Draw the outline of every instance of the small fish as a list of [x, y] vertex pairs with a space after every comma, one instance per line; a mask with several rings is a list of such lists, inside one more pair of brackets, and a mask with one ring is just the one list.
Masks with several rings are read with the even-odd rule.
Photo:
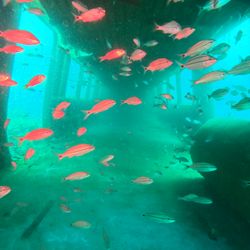
[[209, 83], [217, 81], [222, 80], [226, 77], [227, 73], [224, 71], [215, 71], [208, 73], [204, 75], [195, 81], [194, 84], [207, 83]]
[[16, 0], [17, 3], [29, 3], [35, 1], [33, 0]]
[[14, 45], [7, 45], [5, 46], [1, 48], [0, 47], [0, 52], [2, 52], [8, 54], [14, 54], [19, 53], [24, 51], [24, 49], [22, 47]]
[[83, 135], [87, 132], [87, 129], [84, 127], [82, 127], [78, 129], [77, 132], [77, 136], [79, 136], [79, 137]]
[[51, 129], [45, 128], [39, 128], [27, 133], [22, 137], [18, 139], [19, 141], [19, 145], [21, 145], [24, 141], [28, 140], [26, 141], [42, 140], [47, 138], [53, 135], [54, 133]]
[[147, 54], [146, 52], [140, 49], [136, 49], [131, 55], [129, 58], [131, 61], [141, 61]]
[[103, 56], [99, 57], [100, 58], [100, 62], [107, 60], [112, 60], [117, 59], [123, 57], [126, 53], [127, 52], [123, 49], [116, 49], [112, 50], [108, 52]]
[[109, 155], [107, 156], [103, 159], [100, 161], [100, 163], [107, 167], [111, 165], [109, 162], [110, 161], [114, 158], [114, 155]]
[[58, 155], [59, 160], [62, 160], [64, 158], [71, 158], [77, 156], [81, 156], [86, 154], [96, 149], [95, 148], [95, 147], [89, 144], [81, 144], [71, 147], [68, 149], [63, 153]]
[[189, 91], [187, 94], [186, 92], [185, 98], [192, 101], [196, 101], [197, 99], [198, 98], [194, 95], [192, 95]]
[[173, 62], [165, 58], [160, 58], [158, 59], [157, 59], [153, 61], [146, 67], [144, 67], [145, 72], [148, 71], [153, 71], [151, 72], [156, 71], [163, 70], [169, 67], [173, 64]]
[[11, 192], [11, 188], [8, 186], [0, 186], [0, 199], [7, 195]]
[[10, 79], [10, 78], [9, 74], [4, 73], [0, 72], [0, 82], [2, 82]]
[[191, 35], [195, 32], [195, 29], [190, 27], [186, 27], [188, 28], [185, 28], [181, 30], [175, 35], [175, 39], [179, 40], [189, 37]]
[[164, 213], [147, 213], [143, 214], [143, 216], [148, 218], [156, 222], [161, 223], [171, 223], [175, 222], [175, 219], [174, 219], [170, 217]]
[[54, 110], [52, 115], [54, 119], [58, 119], [56, 120], [63, 118], [65, 116], [65, 112], [60, 110]]
[[168, 94], [161, 94], [161, 96], [168, 100], [173, 100], [174, 98], [172, 95], [167, 93]]
[[175, 21], [171, 21], [171, 22], [166, 23], [162, 25], [155, 24], [155, 31], [162, 31], [162, 33], [166, 34], [175, 35], [181, 31], [181, 27], [180, 24]]
[[10, 119], [6, 119], [4, 123], [3, 129], [4, 128], [5, 130], [8, 126], [10, 122]]
[[142, 103], [141, 99], [135, 96], [131, 97], [126, 99], [127, 100], [122, 101], [122, 104], [135, 105], [140, 105]]
[[167, 0], [167, 4], [168, 6], [171, 2], [174, 3], [182, 2], [183, 4], [184, 0]]
[[106, 10], [100, 7], [95, 8], [91, 9], [90, 9], [85, 12], [84, 12], [77, 16], [78, 15], [74, 15], [75, 22], [81, 22], [85, 23], [96, 22], [100, 21], [104, 18], [106, 14]]
[[199, 162], [195, 163], [188, 167], [191, 168], [199, 172], [203, 173], [212, 172], [217, 170], [217, 167], [209, 163], [202, 162]]
[[250, 97], [245, 97], [242, 99], [237, 103], [231, 106], [231, 108], [238, 110], [246, 110], [250, 109]]
[[159, 42], [155, 40], [151, 40], [149, 41], [145, 43], [144, 42], [144, 46], [149, 47], [153, 47], [158, 45], [159, 43]]
[[127, 72], [131, 72], [132, 70], [130, 67], [126, 66], [125, 66], [121, 68], [122, 71]]
[[195, 194], [189, 194], [182, 197], [180, 197], [177, 199], [189, 202], [192, 202], [200, 204], [207, 205], [212, 204], [213, 202], [210, 198], [204, 197], [199, 196]]
[[39, 16], [45, 15], [44, 14], [44, 13], [42, 9], [38, 8], [28, 8], [27, 11], [32, 14]]
[[239, 44], [238, 43], [241, 39], [243, 35], [243, 31], [241, 30], [240, 29], [237, 33], [236, 37], [235, 38], [235, 44]]
[[114, 106], [117, 103], [113, 100], [109, 99], [105, 100], [104, 100], [100, 102], [95, 105], [89, 110], [83, 111], [86, 115], [85, 114], [84, 120], [86, 120], [90, 115], [99, 113], [107, 110]]
[[153, 180], [151, 178], [142, 176], [140, 177], [139, 177], [135, 179], [132, 180], [133, 183], [144, 185], [148, 185], [153, 183]]
[[25, 158], [23, 159], [28, 160], [35, 154], [35, 150], [32, 148], [30, 148], [26, 151]]
[[209, 95], [208, 96], [209, 100], [210, 98], [219, 99], [225, 96], [225, 95], [229, 93], [229, 89], [227, 88], [220, 88], [222, 89], [218, 89], [214, 91]]
[[194, 57], [193, 57], [186, 62], [187, 63], [182, 64], [177, 62], [180, 66], [183, 70], [183, 68], [187, 68], [191, 70], [197, 70], [206, 68], [211, 66], [217, 62], [218, 61], [214, 58], [210, 56], [206, 55], [199, 55]]
[[222, 43], [218, 45], [213, 48], [209, 51], [209, 54], [216, 55], [218, 56], [225, 53], [230, 49], [230, 45], [226, 43]]
[[188, 51], [180, 55], [184, 58], [189, 56], [191, 57], [194, 56], [201, 54], [205, 52], [209, 49], [210, 49], [213, 44], [216, 41], [209, 39], [211, 40], [202, 40], [195, 44], [187, 50]]
[[64, 101], [60, 103], [55, 107], [55, 108], [52, 114], [53, 118], [56, 119], [62, 119], [60, 118], [64, 117], [65, 113], [64, 114], [65, 109], [67, 109], [71, 104], [70, 102]]
[[134, 38], [133, 41], [134, 44], [138, 47], [140, 47], [141, 44], [139, 39], [138, 38]]
[[17, 82], [11, 79], [8, 79], [4, 81], [0, 81], [0, 87], [10, 87], [18, 85], [17, 84]]
[[238, 75], [249, 74], [250, 72], [250, 60], [245, 60], [243, 61], [239, 64], [235, 66], [229, 71], [228, 72], [229, 74]]
[[44, 75], [37, 75], [33, 77], [25, 86], [26, 89], [37, 85], [42, 83], [46, 78], [46, 76]]
[[189, 161], [186, 157], [180, 156], [181, 157], [174, 156], [174, 158], [180, 162], [189, 162]]
[[31, 33], [25, 30], [14, 30], [14, 29], [12, 30], [0, 31], [0, 37], [4, 38], [5, 40], [9, 42], [18, 43], [26, 45], [36, 45], [40, 44], [40, 41]]
[[87, 229], [91, 227], [91, 225], [88, 221], [80, 220], [75, 222], [74, 222], [70, 225], [77, 228], [82, 228]]
[[65, 177], [64, 180], [67, 180], [72, 181], [85, 179], [89, 177], [90, 175], [89, 173], [85, 172], [76, 172], [74, 173], [73, 173]]
[[67, 213], [71, 213], [71, 210], [69, 206], [68, 208], [68, 206], [64, 204], [60, 204], [60, 208], [62, 212]]
[[131, 72], [120, 72], [119, 75], [128, 77], [132, 75]]
[[11, 166], [12, 166], [14, 171], [15, 171], [17, 167], [17, 163], [13, 161], [11, 161]]

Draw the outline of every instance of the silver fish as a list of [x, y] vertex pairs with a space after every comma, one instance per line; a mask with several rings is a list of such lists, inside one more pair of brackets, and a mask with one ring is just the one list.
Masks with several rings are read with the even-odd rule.
[[197, 171], [202, 173], [205, 172], [212, 172], [217, 170], [217, 167], [209, 163], [202, 162], [198, 162], [193, 164], [189, 167]]
[[250, 72], [250, 60], [245, 60], [239, 64], [235, 66], [229, 71], [228, 72], [229, 74], [240, 75], [245, 74], [249, 74]]
[[209, 83], [217, 81], [222, 80], [224, 79], [227, 73], [224, 71], [215, 71], [208, 73], [204, 75], [200, 78], [195, 81], [194, 83], [196, 84], [205, 83]]
[[161, 223], [171, 223], [175, 222], [175, 219], [171, 218], [167, 215], [165, 213], [159, 212], [161, 213], [146, 213], [142, 215], [156, 222]]
[[192, 202], [200, 204], [207, 205], [212, 204], [213, 202], [210, 198], [199, 196], [195, 194], [191, 194], [193, 193], [186, 195], [182, 197], [180, 197], [177, 199], [182, 200], [188, 202]]
[[242, 99], [237, 103], [231, 106], [231, 108], [238, 110], [245, 110], [250, 109], [250, 97], [245, 97]]
[[190, 59], [185, 63], [184, 64], [178, 63], [179, 64], [181, 68], [187, 68], [191, 70], [196, 70], [206, 68], [211, 66], [216, 63], [217, 60], [214, 58], [210, 56], [206, 55], [199, 55]]

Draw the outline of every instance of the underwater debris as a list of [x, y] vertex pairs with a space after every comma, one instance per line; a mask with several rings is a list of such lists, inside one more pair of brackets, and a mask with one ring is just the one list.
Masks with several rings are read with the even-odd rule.
[[46, 216], [54, 204], [54, 201], [48, 201], [46, 205], [36, 217], [28, 228], [22, 233], [21, 238], [21, 239], [25, 239], [29, 238], [36, 229], [40, 224], [42, 221]]
[[149, 219], [159, 223], [171, 223], [175, 222], [175, 219], [174, 219], [170, 217], [164, 213], [162, 212], [158, 212], [160, 213], [147, 213], [143, 214], [143, 216], [149, 218]]
[[35, 154], [35, 150], [33, 148], [29, 148], [26, 152], [24, 159], [27, 160], [28, 160]]

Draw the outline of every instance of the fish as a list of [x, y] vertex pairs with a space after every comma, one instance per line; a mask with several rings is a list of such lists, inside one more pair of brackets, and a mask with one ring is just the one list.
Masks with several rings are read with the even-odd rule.
[[183, 4], [184, 0], [167, 0], [167, 4], [168, 6], [171, 2], [174, 3], [182, 2]]
[[180, 66], [183, 70], [183, 68], [187, 68], [191, 70], [197, 70], [206, 68], [211, 66], [217, 62], [216, 58], [206, 55], [200, 55], [193, 57], [189, 59], [186, 63], [182, 64], [178, 62], [177, 62]]
[[175, 39], [178, 40], [180, 40], [188, 37], [194, 33], [195, 31], [195, 29], [190, 27], [186, 27], [188, 28], [185, 28], [181, 30], [175, 35]]
[[197, 162], [188, 167], [199, 172], [203, 173], [212, 172], [217, 170], [217, 167], [209, 163], [203, 162]]
[[230, 70], [229, 69], [228, 74], [238, 75], [249, 74], [250, 72], [250, 60], [245, 60], [235, 66]]
[[87, 132], [87, 129], [84, 127], [82, 127], [78, 129], [77, 132], [77, 136], [79, 136], [79, 137], [83, 135]]
[[22, 47], [14, 45], [7, 45], [5, 46], [1, 48], [0, 47], [0, 52], [2, 52], [6, 54], [14, 54], [19, 53], [24, 51], [24, 49]]
[[123, 49], [116, 49], [112, 50], [108, 52], [103, 56], [99, 57], [100, 61], [101, 62], [107, 60], [112, 60], [117, 59], [123, 57], [126, 53], [127, 52]]
[[58, 155], [59, 160], [62, 160], [64, 158], [71, 158], [77, 156], [81, 156], [86, 154], [96, 149], [95, 148], [95, 147], [89, 144], [80, 144], [73, 146], [68, 149], [63, 153]]
[[11, 161], [11, 166], [12, 166], [14, 171], [15, 171], [17, 167], [17, 163], [13, 161]]
[[171, 94], [165, 93], [167, 94], [161, 94], [161, 96], [168, 100], [173, 100], [174, 98]]
[[153, 47], [158, 45], [159, 43], [159, 42], [155, 40], [151, 40], [149, 41], [145, 43], [144, 42], [144, 46], [149, 47]]
[[76, 221], [71, 224], [71, 226], [78, 228], [82, 228], [87, 229], [91, 227], [91, 225], [88, 221], [80, 220], [78, 221]]
[[135, 96], [128, 98], [127, 99], [122, 101], [122, 104], [134, 105], [138, 105], [142, 104], [142, 103], [141, 99]]
[[231, 106], [232, 109], [241, 110], [246, 110], [250, 109], [250, 97], [245, 97], [242, 99], [237, 103]]
[[227, 88], [220, 88], [222, 89], [218, 89], [214, 91], [209, 95], [208, 96], [209, 100], [210, 98], [219, 99], [225, 96], [225, 95], [229, 93], [229, 89]]
[[82, 12], [83, 13], [88, 11], [88, 8], [84, 5], [81, 3], [77, 1], [72, 1], [72, 3], [71, 1], [72, 5], [78, 12]]
[[10, 78], [9, 74], [0, 72], [0, 82], [2, 82], [10, 79]]
[[52, 115], [54, 119], [62, 119], [60, 118], [64, 117], [65, 113], [64, 114], [65, 109], [67, 109], [71, 104], [70, 102], [64, 101], [60, 103], [54, 108]]
[[4, 0], [2, 1], [3, 3], [3, 7], [6, 7], [10, 2], [11, 4], [11, 0]]
[[39, 128], [25, 134], [23, 137], [19, 138], [18, 137], [19, 143], [20, 146], [24, 141], [28, 141], [41, 140], [45, 139], [53, 135], [54, 133], [51, 129], [47, 128]]
[[166, 58], [160, 58], [158, 59], [157, 59], [153, 61], [146, 67], [144, 67], [145, 72], [148, 71], [153, 71], [151, 72], [156, 71], [163, 70], [169, 67], [174, 63]]
[[125, 66], [121, 68], [122, 71], [127, 72], [131, 72], [132, 70], [130, 67], [126, 66]]
[[161, 223], [171, 223], [175, 222], [175, 219], [174, 219], [170, 217], [166, 214], [162, 212], [158, 212], [160, 213], [147, 213], [143, 214], [143, 216], [148, 218], [156, 222]]
[[136, 49], [131, 55], [129, 58], [131, 61], [141, 61], [147, 54], [144, 50], [138, 49]]
[[41, 74], [39, 75], [37, 75], [32, 78], [24, 87], [27, 89], [28, 88], [33, 87], [37, 85], [42, 83], [42, 82], [46, 80], [46, 76]]
[[235, 44], [239, 44], [238, 43], [241, 39], [243, 35], [243, 31], [241, 30], [239, 30], [236, 35], [235, 40]]
[[27, 45], [36, 45], [40, 44], [40, 42], [33, 34], [28, 31], [24, 30], [18, 30], [12, 29], [14, 30], [10, 30], [0, 31], [0, 37], [4, 38], [6, 41], [16, 43]]
[[16, 0], [17, 3], [30, 3], [34, 1], [35, 0]]
[[127, 77], [132, 75], [131, 72], [120, 72], [119, 75], [124, 76], [126, 76]]
[[30, 148], [26, 151], [25, 158], [23, 159], [27, 160], [31, 158], [35, 153], [35, 150], [32, 148]]
[[71, 210], [69, 206], [68, 208], [68, 206], [64, 204], [60, 204], [60, 208], [62, 212], [67, 213], [71, 213]]
[[84, 112], [86, 114], [84, 118], [85, 121], [90, 115], [99, 113], [107, 110], [114, 106], [117, 103], [113, 100], [111, 99], [108, 99], [101, 101], [93, 106], [90, 110], [81, 111]]
[[11, 188], [8, 186], [0, 186], [0, 199], [7, 195], [11, 192]]
[[60, 119], [64, 117], [65, 116], [65, 112], [60, 110], [54, 110], [52, 115], [54, 119]]
[[184, 58], [190, 56], [188, 57], [192, 57], [203, 53], [210, 49], [215, 41], [216, 40], [209, 39], [211, 40], [202, 40], [198, 42], [188, 49], [187, 52], [184, 53], [180, 55], [180, 56]]
[[195, 194], [191, 194], [193, 193], [186, 195], [182, 197], [179, 197], [178, 200], [182, 200], [188, 202], [192, 202], [205, 205], [209, 205], [213, 203], [213, 202], [210, 198], [199, 196]]
[[148, 177], [142, 176], [140, 177], [139, 177], [135, 179], [132, 180], [132, 182], [137, 184], [148, 185], [153, 183], [153, 179], [152, 179]]
[[10, 122], [10, 119], [6, 119], [4, 123], [3, 127], [5, 130], [8, 126]]
[[138, 47], [142, 46], [141, 45], [141, 43], [139, 39], [137, 38], [134, 38], [133, 41], [133, 43]]
[[229, 3], [232, 0], [208, 0], [206, 4], [200, 9], [199, 15], [204, 12], [206, 12], [218, 9]]
[[107, 155], [105, 158], [100, 161], [100, 163], [107, 167], [111, 165], [109, 162], [110, 161], [114, 158], [114, 155]]
[[4, 81], [0, 81], [0, 87], [9, 87], [16, 86], [18, 83], [15, 81], [11, 79], [8, 79]]
[[209, 83], [217, 81], [222, 80], [226, 77], [227, 73], [228, 72], [222, 71], [215, 71], [208, 73], [199, 78], [200, 79], [195, 80], [194, 84], [200, 84]]
[[197, 97], [189, 92], [188, 91], [184, 97], [189, 100], [193, 101], [197, 101]]
[[181, 27], [180, 24], [175, 21], [171, 21], [171, 22], [166, 23], [162, 25], [159, 25], [155, 23], [155, 31], [162, 31], [163, 34], [166, 34], [175, 35], [181, 31]]
[[229, 44], [225, 43], [220, 43], [220, 44], [216, 46], [210, 50], [209, 49], [209, 54], [216, 55], [217, 55], [217, 56], [225, 53], [229, 50], [231, 46]]
[[242, 187], [244, 188], [248, 188], [250, 185], [250, 181], [248, 180], [241, 180], [240, 182]]
[[73, 173], [65, 177], [64, 176], [64, 180], [72, 181], [85, 179], [91, 176], [90, 175], [90, 174], [86, 172], [76, 172], [74, 173]]
[[75, 22], [81, 22], [85, 23], [96, 22], [100, 21], [104, 18], [106, 14], [106, 10], [100, 7], [98, 7], [96, 8], [90, 9], [85, 12], [84, 12], [79, 15], [74, 15]]
[[44, 15], [44, 13], [42, 9], [38, 8], [28, 8], [27, 11], [32, 14], [39, 16]]

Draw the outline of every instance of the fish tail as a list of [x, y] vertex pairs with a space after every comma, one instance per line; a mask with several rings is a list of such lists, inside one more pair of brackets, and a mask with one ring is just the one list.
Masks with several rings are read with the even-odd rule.
[[99, 57], [101, 63], [102, 62], [105, 60], [104, 56], [100, 56], [102, 57]]

